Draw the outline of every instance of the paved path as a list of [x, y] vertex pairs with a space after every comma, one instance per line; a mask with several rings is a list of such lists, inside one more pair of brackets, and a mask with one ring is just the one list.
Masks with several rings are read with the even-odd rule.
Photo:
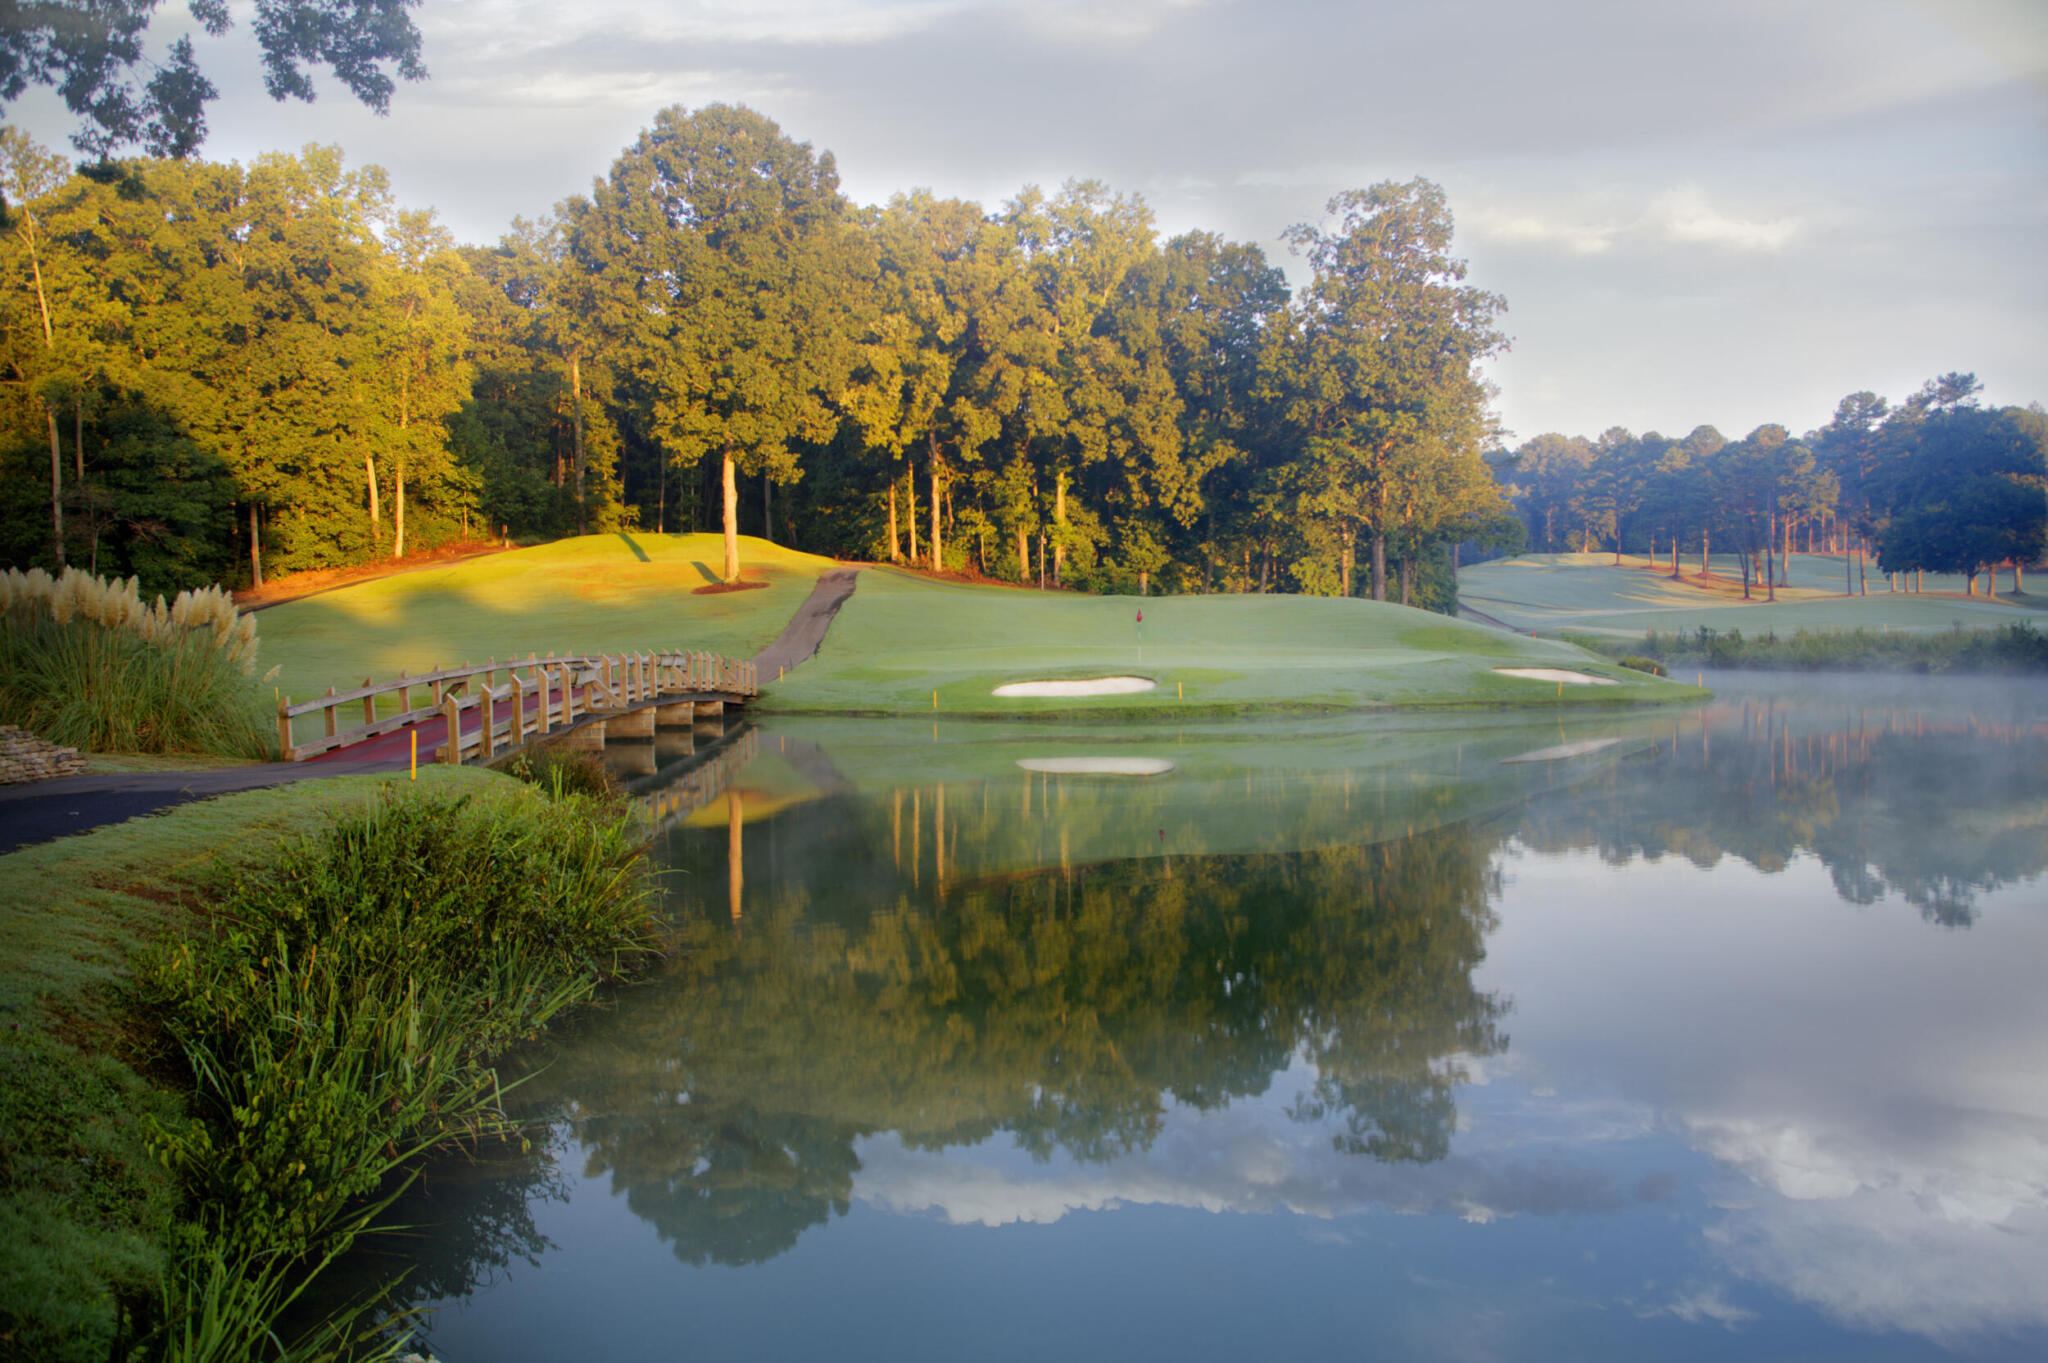
[[859, 570], [852, 568], [834, 568], [821, 574], [811, 594], [799, 608], [778, 638], [753, 658], [761, 685], [772, 685], [782, 672], [793, 668], [816, 654], [837, 612], [854, 590]]
[[[0, 788], [0, 854], [211, 796], [305, 779], [403, 770], [410, 760], [408, 732], [403, 731], [309, 762], [267, 764], [203, 771], [87, 775]], [[826, 571], [777, 639], [754, 658], [760, 676], [765, 680], [814, 656], [840, 606], [853, 592], [858, 570], [842, 568]], [[428, 760], [432, 745], [423, 744], [422, 760]]]
[[204, 771], [92, 774], [0, 788], [0, 854], [203, 798], [312, 778], [394, 770], [394, 763], [272, 763]]

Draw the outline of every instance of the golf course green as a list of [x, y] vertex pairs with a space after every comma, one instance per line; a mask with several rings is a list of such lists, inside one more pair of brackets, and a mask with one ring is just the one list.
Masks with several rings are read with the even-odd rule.
[[667, 535], [635, 532], [578, 537], [350, 585], [265, 609], [259, 616], [259, 671], [279, 668], [272, 684], [296, 700], [408, 672], [532, 653], [613, 652], [683, 648], [749, 657], [773, 640], [833, 561], [749, 538], [745, 543], [743, 579], [767, 585], [751, 590], [698, 594], [716, 582], [723, 542], [717, 534]]
[[1964, 596], [1962, 579], [1926, 579], [1923, 593], [1888, 592], [1884, 576], [1871, 567], [1868, 595], [1844, 595], [1842, 556], [1794, 554], [1788, 576], [1792, 586], [1778, 588], [1777, 602], [1766, 601], [1761, 587], [1745, 602], [1734, 559], [1714, 556], [1714, 580], [1699, 581], [1697, 556], [1681, 558], [1682, 580], [1670, 580], [1667, 567], [1650, 569], [1640, 557], [1627, 557], [1616, 567], [1612, 554], [1589, 554], [1529, 554], [1468, 567], [1460, 574], [1459, 599], [1464, 607], [1514, 629], [1550, 634], [1567, 632], [1638, 637], [1648, 631], [1741, 630], [1745, 635], [1864, 630], [1928, 632], [1957, 628], [1982, 629], [2038, 618], [2044, 599], [2037, 594], [2022, 598]]
[[[884, 567], [865, 571], [816, 658], [778, 683], [766, 681], [759, 710], [784, 713], [913, 714], [991, 717], [1039, 716], [1132, 718], [1401, 707], [1658, 702], [1694, 698], [1699, 691], [1623, 668], [1569, 644], [1526, 637], [1401, 606], [1360, 600], [1273, 595], [1111, 597], [939, 582]], [[1152, 689], [1100, 695], [998, 696], [995, 689], [1021, 683], [1128, 677], [1153, 682]], [[1564, 670], [1594, 681], [1504, 676], [1500, 668]]]
[[[1261, 711], [1658, 702], [1691, 698], [1697, 690], [1619, 667], [1579, 648], [1389, 604], [1279, 594], [1129, 598], [939, 581], [890, 567], [866, 568], [815, 658], [784, 678], [763, 677], [762, 711], [825, 714], [912, 714], [937, 710], [952, 716], [1188, 717]], [[614, 535], [582, 537], [347, 586], [262, 611], [260, 669], [278, 668], [271, 684], [296, 699], [445, 664], [539, 654], [691, 648], [749, 657], [776, 637], [832, 561], [750, 538], [743, 541], [744, 578], [768, 584], [755, 590], [700, 593], [715, 577], [716, 536]], [[1106, 695], [996, 696], [999, 685], [1135, 677], [1149, 689]], [[1502, 675], [1499, 668], [1561, 669], [1596, 681]]]

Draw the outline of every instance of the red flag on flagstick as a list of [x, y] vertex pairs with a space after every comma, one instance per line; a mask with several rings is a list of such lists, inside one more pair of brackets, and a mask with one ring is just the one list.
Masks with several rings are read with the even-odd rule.
[[1136, 612], [1136, 622], [1142, 625], [1143, 617], [1142, 608]]

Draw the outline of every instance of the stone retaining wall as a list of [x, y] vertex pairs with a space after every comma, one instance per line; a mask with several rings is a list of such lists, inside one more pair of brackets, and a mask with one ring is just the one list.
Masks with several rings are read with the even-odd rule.
[[53, 745], [16, 726], [0, 724], [0, 784], [17, 784], [82, 774], [86, 771], [86, 762], [75, 749]]

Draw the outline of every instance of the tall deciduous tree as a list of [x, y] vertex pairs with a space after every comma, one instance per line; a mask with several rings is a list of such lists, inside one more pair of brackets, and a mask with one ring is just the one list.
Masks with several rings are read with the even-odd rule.
[[1300, 486], [1303, 508], [1333, 524], [1341, 541], [1347, 595], [1355, 529], [1370, 537], [1372, 599], [1385, 600], [1387, 535], [1396, 527], [1404, 488], [1427, 484], [1433, 464], [1463, 449], [1476, 454], [1486, 429], [1487, 391], [1475, 365], [1507, 345], [1494, 323], [1505, 306], [1500, 297], [1465, 284], [1466, 263], [1451, 254], [1453, 221], [1442, 188], [1420, 178], [1405, 183], [1387, 182], [1336, 196], [1327, 207], [1333, 226], [1296, 225], [1286, 236], [1293, 248], [1307, 256], [1314, 274], [1302, 300], [1304, 317], [1297, 383], [1297, 414], [1309, 456]]
[[789, 138], [768, 118], [743, 106], [711, 105], [697, 111], [665, 109], [597, 186], [580, 248], [599, 269], [615, 269], [627, 286], [637, 368], [652, 391], [654, 426], [669, 448], [685, 459], [711, 454], [720, 460], [726, 581], [738, 581], [737, 474], [744, 471], [787, 482], [799, 476], [793, 442], [828, 440], [839, 418], [831, 400], [854, 364], [841, 282], [849, 257], [848, 226], [833, 159]]

